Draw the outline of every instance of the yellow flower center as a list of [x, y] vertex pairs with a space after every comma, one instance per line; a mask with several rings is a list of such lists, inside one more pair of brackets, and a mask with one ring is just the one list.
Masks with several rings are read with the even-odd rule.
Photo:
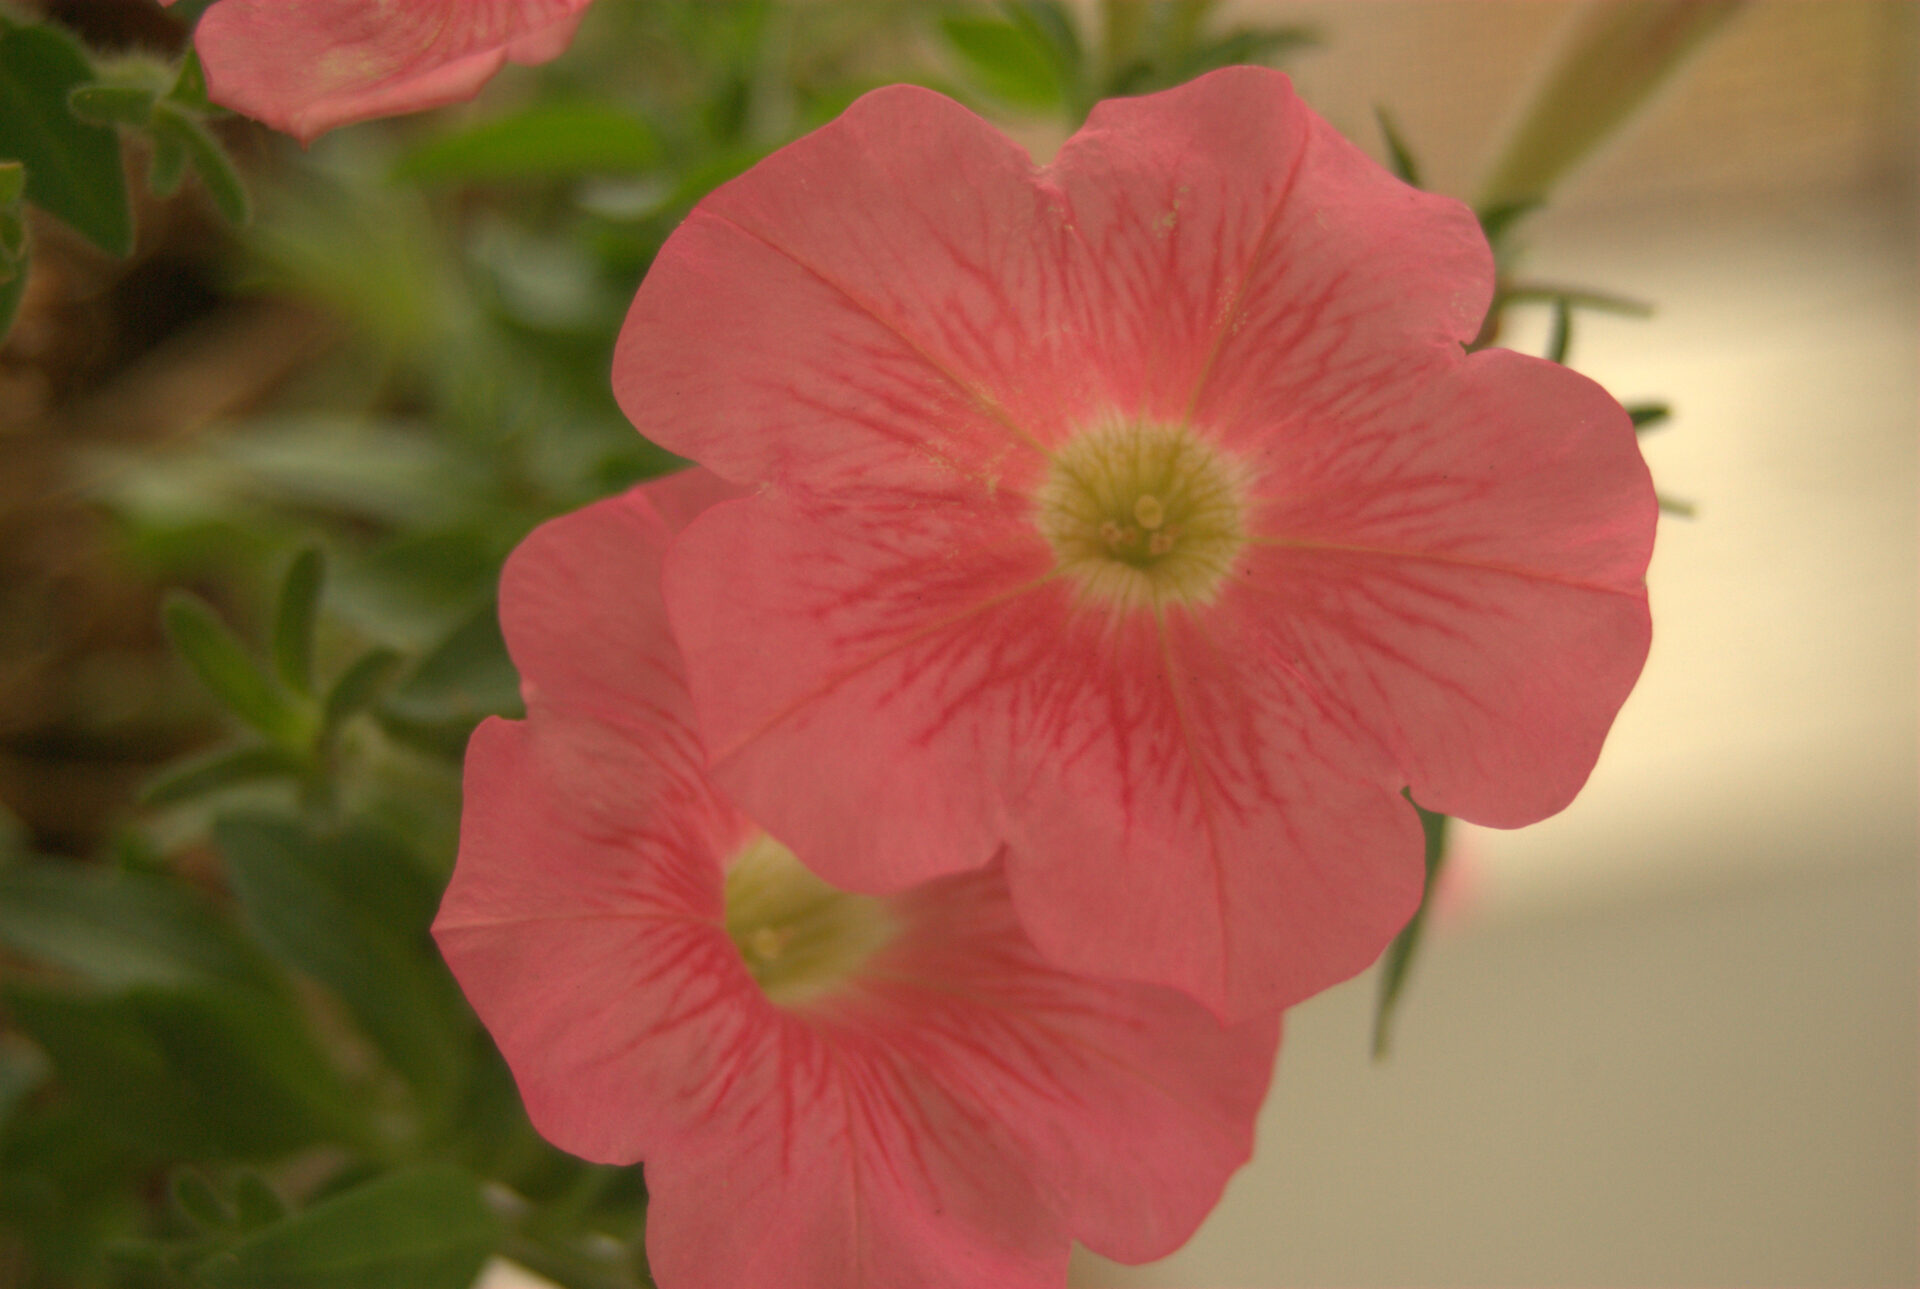
[[784, 1007], [796, 1006], [831, 990], [893, 938], [896, 927], [882, 900], [837, 890], [805, 868], [787, 848], [763, 833], [755, 837], [735, 856], [724, 877], [725, 926], [751, 975], [771, 1002]]
[[1075, 577], [1084, 595], [1126, 609], [1211, 601], [1246, 541], [1246, 468], [1181, 425], [1119, 421], [1085, 430], [1060, 447], [1036, 496], [1036, 524], [1051, 546], [1062, 569]]

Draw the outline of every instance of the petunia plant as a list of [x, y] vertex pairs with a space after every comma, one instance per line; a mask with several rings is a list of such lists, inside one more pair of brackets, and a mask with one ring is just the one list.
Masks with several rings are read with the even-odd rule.
[[667, 558], [666, 593], [718, 781], [822, 875], [853, 890], [888, 891], [1004, 858], [1016, 909], [1043, 952], [1070, 969], [1171, 985], [1233, 1019], [1289, 1005], [1368, 966], [1411, 915], [1423, 890], [1422, 831], [1403, 790], [1429, 810], [1512, 828], [1556, 812], [1577, 792], [1645, 658], [1655, 497], [1626, 411], [1598, 386], [1559, 365], [1496, 348], [1468, 354], [1494, 290], [1493, 260], [1476, 218], [1460, 203], [1409, 189], [1333, 132], [1270, 71], [1233, 68], [1159, 95], [1104, 103], [1045, 168], [955, 103], [914, 88], [880, 91], [705, 200], [656, 259], [622, 333], [613, 376], [624, 407], [648, 437], [755, 491], [696, 522]]
[[[0, 809], [0, 1278], [35, 1289], [468, 1288], [501, 1258], [572, 1289], [712, 1286], [1063, 1286], [1073, 1246], [1140, 1263], [1180, 1247], [1251, 1153], [1287, 1007], [1381, 961], [1380, 1049], [1455, 819], [1520, 827], [1577, 793], [1645, 656], [1655, 496], [1634, 438], [1665, 406], [1627, 406], [1566, 366], [1578, 311], [1643, 305], [1527, 276], [1519, 231], [1564, 175], [1732, 5], [1651, 5], [1596, 14], [1470, 206], [1420, 187], [1421, 124], [1380, 113], [1382, 166], [1315, 114], [1274, 67], [1325, 33], [1231, 18], [1207, 0], [774, 4], [771, 0], [141, 0], [103, 7], [0, 2], [0, 322], [18, 312], [3, 388], [54, 391], [45, 444], [87, 512], [38, 543], [118, 561], [164, 689], [115, 755], [140, 801], [60, 832], [30, 799]], [[1556, 321], [1542, 357], [1507, 349], [1511, 310], [1541, 305]], [[128, 705], [124, 642], [76, 665]], [[39, 378], [36, 361], [92, 347], [113, 363]], [[8, 728], [10, 750], [73, 744]], [[1015, 141], [1066, 139], [1041, 162]], [[50, 343], [80, 316], [88, 345]]]

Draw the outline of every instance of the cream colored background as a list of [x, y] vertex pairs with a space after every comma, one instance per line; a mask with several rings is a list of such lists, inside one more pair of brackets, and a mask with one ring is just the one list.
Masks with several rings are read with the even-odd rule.
[[[1374, 980], [1364, 977], [1295, 1010], [1253, 1163], [1187, 1250], [1148, 1269], [1080, 1261], [1076, 1286], [1695, 1285], [1895, 1286], [1918, 1281], [1916, 863], [1916, 427], [1920, 420], [1914, 171], [1920, 7], [1807, 0], [1750, 5], [1526, 233], [1529, 275], [1602, 287], [1658, 302], [1651, 321], [1580, 318], [1570, 360], [1626, 399], [1669, 398], [1677, 419], [1643, 441], [1660, 488], [1697, 504], [1697, 519], [1664, 519], [1650, 579], [1657, 635], [1650, 663], [1585, 794], [1562, 816], [1515, 834], [1476, 832], [1405, 1006], [1392, 1061], [1366, 1058]], [[1242, 6], [1311, 19], [1329, 40], [1294, 66], [1304, 97], [1376, 153], [1372, 105], [1391, 107], [1438, 188], [1466, 194], [1574, 12], [1560, 4], [1348, 3]], [[1533, 318], [1509, 342], [1538, 349], [1545, 319]]]

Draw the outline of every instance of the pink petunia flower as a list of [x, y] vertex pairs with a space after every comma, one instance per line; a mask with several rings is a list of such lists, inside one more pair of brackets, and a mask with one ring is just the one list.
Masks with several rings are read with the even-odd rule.
[[194, 36], [212, 100], [307, 142], [341, 125], [441, 106], [470, 98], [508, 61], [532, 65], [553, 59], [566, 48], [589, 0], [218, 0], [201, 19]]
[[446, 957], [510, 1064], [535, 1125], [559, 1146], [598, 1162], [646, 1161], [649, 1258], [661, 1285], [852, 1289], [1061, 1286], [1071, 1238], [1125, 1261], [1162, 1257], [1186, 1239], [1250, 1151], [1252, 1121], [1268, 1082], [1279, 1035], [1274, 1017], [1226, 1028], [1190, 999], [1159, 987], [1075, 978], [1044, 963], [1017, 925], [998, 865], [887, 898], [843, 894], [825, 885], [720, 797], [709, 782], [658, 592], [659, 560], [673, 529], [713, 498], [738, 493], [699, 471], [589, 507], [538, 529], [507, 563], [501, 616], [527, 699], [527, 721], [484, 723], [469, 748], [460, 855], [434, 931]]
[[615, 353], [615, 392], [643, 433], [757, 494], [715, 508], [690, 527], [666, 565], [666, 595], [717, 782], [833, 884], [877, 893], [1004, 859], [1016, 910], [1043, 953], [1070, 969], [1176, 985], [1231, 1018], [1294, 1002], [1367, 966], [1417, 905], [1422, 835], [1403, 787], [1426, 807], [1494, 826], [1519, 826], [1560, 810], [1583, 783], [1649, 648], [1646, 568], [1657, 507], [1626, 413], [1596, 384], [1561, 367], [1500, 349], [1464, 354], [1490, 301], [1494, 265], [1472, 214], [1458, 202], [1402, 186], [1301, 104], [1279, 73], [1235, 67], [1159, 95], [1105, 103], [1044, 168], [964, 108], [920, 88], [884, 88], [705, 199], [663, 249], [635, 301]]

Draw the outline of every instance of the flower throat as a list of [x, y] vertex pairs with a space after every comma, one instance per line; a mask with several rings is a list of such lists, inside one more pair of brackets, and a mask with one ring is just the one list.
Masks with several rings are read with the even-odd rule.
[[896, 927], [882, 900], [837, 890], [812, 873], [784, 846], [762, 832], [744, 846], [727, 869], [724, 886], [725, 926], [750, 974], [770, 1001], [782, 1007], [794, 1006], [832, 991], [894, 937]]

